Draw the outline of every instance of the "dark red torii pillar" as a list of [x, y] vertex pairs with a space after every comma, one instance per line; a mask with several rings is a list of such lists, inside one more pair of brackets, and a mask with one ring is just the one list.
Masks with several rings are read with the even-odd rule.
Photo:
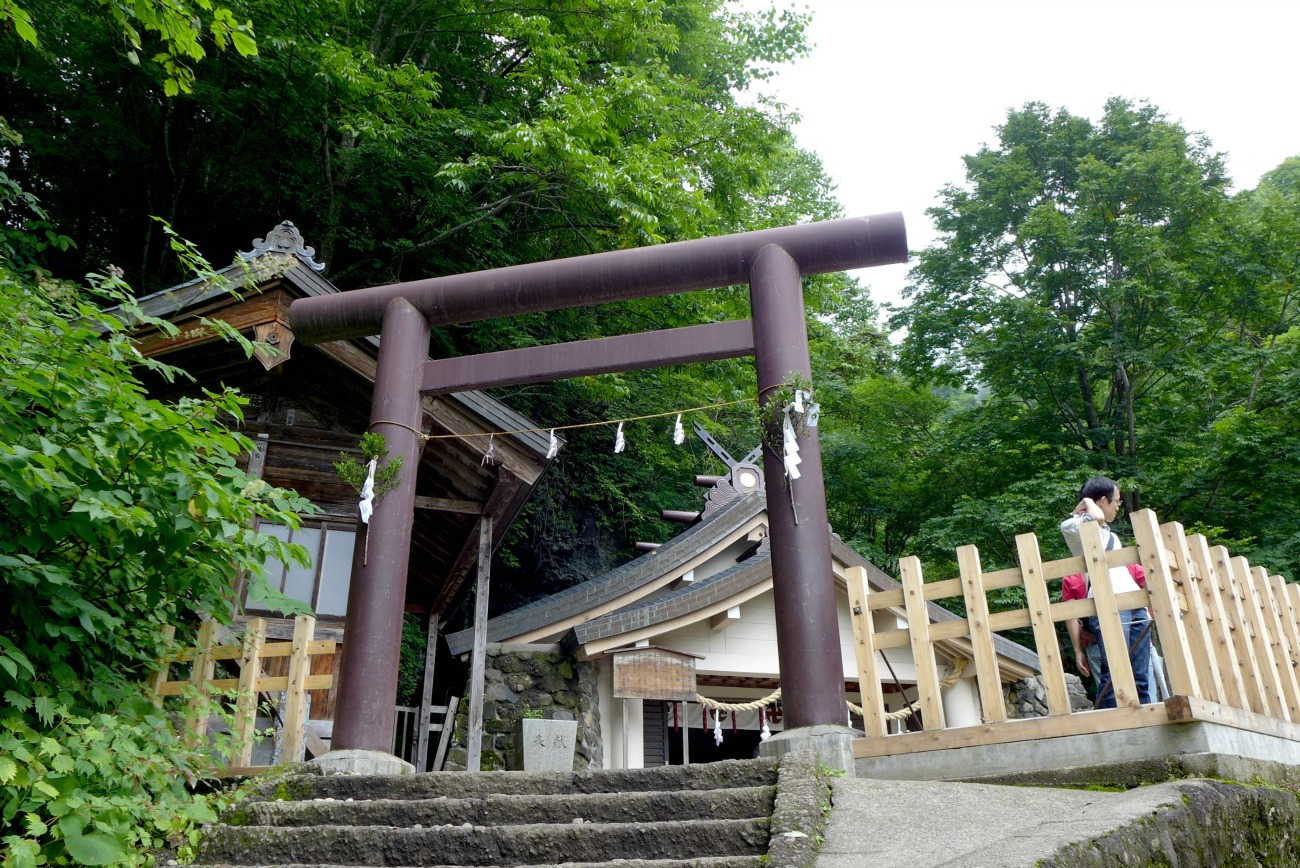
[[[796, 372], [811, 382], [801, 276], [903, 262], [908, 258], [902, 215], [894, 213], [772, 229], [502, 268], [294, 300], [289, 323], [298, 341], [315, 343], [382, 333], [371, 425], [387, 438], [391, 455], [410, 453], [404, 466], [416, 467], [422, 385], [430, 327], [746, 283], [751, 287], [753, 346], [761, 396]], [[790, 493], [780, 454], [764, 447], [779, 657], [787, 729], [844, 725], [846, 712], [820, 451], [815, 428], [799, 436], [802, 474]], [[403, 473], [397, 486], [378, 505], [365, 532], [370, 538], [354, 561], [333, 742], [334, 748], [390, 751], [401, 619], [404, 600], [416, 474]], [[555, 345], [555, 369], [592, 370], [581, 362], [582, 345]], [[674, 363], [684, 356], [645, 361], [645, 366]], [[493, 384], [505, 384], [499, 370]], [[737, 354], [733, 340], [726, 355]]]

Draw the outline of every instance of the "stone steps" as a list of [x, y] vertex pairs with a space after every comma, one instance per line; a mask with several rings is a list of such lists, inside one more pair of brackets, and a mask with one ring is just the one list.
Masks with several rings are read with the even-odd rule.
[[687, 766], [666, 766], [644, 769], [587, 771], [583, 772], [539, 772], [495, 771], [475, 773], [431, 773], [396, 776], [380, 775], [340, 775], [302, 774], [270, 785], [259, 795], [262, 800], [278, 799], [302, 801], [324, 798], [363, 800], [367, 799], [412, 800], [439, 798], [486, 798], [493, 795], [552, 795], [726, 789], [730, 788], [775, 785], [777, 781], [777, 762], [772, 759], [727, 761]]
[[248, 864], [249, 854], [256, 854], [254, 864], [333, 862], [373, 866], [415, 866], [432, 862], [466, 866], [554, 864], [565, 862], [599, 862], [614, 853], [625, 858], [684, 859], [701, 856], [760, 856], [767, 851], [770, 821], [767, 817], [741, 820], [671, 821], [645, 823], [539, 824], [423, 829], [367, 826], [311, 826], [307, 827], [215, 826], [204, 839], [198, 862]]
[[814, 757], [788, 753], [781, 761], [767, 759], [636, 770], [589, 771], [576, 773], [439, 773], [391, 776], [321, 774], [317, 767], [298, 768], [310, 772], [266, 781], [258, 794], [206, 831], [195, 862], [207, 866], [332, 866], [420, 866], [502, 868], [512, 866], [563, 866], [567, 868], [759, 868], [765, 859], [781, 865], [810, 864], [790, 857], [795, 851], [806, 852], [824, 814]]
[[[705, 857], [675, 860], [655, 860], [619, 859], [603, 862], [589, 863], [567, 862], [550, 865], [539, 863], [529, 868], [758, 868], [762, 863], [762, 857], [742, 856], [728, 856], [726, 857]], [[259, 865], [258, 868], [368, 868], [368, 866], [358, 866], [323, 864], [286, 864], [284, 865]], [[438, 865], [436, 866], [394, 866], [394, 868], [460, 868], [460, 866]], [[226, 865], [217, 864], [207, 868], [242, 868], [242, 866]], [[513, 866], [482, 866], [482, 868], [513, 868]]]
[[427, 827], [454, 825], [495, 826], [514, 824], [614, 823], [649, 822], [671, 817], [679, 820], [740, 819], [771, 816], [775, 797], [775, 786], [713, 790], [544, 795], [491, 795], [485, 798], [458, 798], [442, 797], [412, 800], [380, 799], [344, 801], [331, 800], [258, 802], [248, 805], [241, 815], [242, 825], [295, 827], [329, 825]]

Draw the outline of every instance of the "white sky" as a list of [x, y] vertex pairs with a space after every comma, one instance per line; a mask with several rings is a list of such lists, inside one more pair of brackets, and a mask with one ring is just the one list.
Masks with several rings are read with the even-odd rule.
[[[1217, 151], [1226, 152], [1228, 172], [1238, 190], [1254, 187], [1261, 175], [1300, 151], [1300, 100], [1298, 96], [1296, 33], [1300, 32], [1300, 4], [1289, 0], [802, 0], [740, 0], [744, 8], [808, 8], [812, 13], [812, 56], [782, 69], [778, 78], [758, 85], [758, 90], [778, 97], [804, 117], [797, 130], [800, 145], [819, 154], [849, 217], [901, 210], [905, 217], [912, 251], [928, 246], [935, 238], [925, 210], [934, 204], [940, 186], [965, 180], [961, 157], [996, 139], [992, 128], [1005, 120], [1008, 110], [1036, 100], [1096, 120], [1109, 96], [1149, 101], [1189, 130], [1207, 133]], [[898, 302], [909, 266], [899, 264], [856, 273], [878, 302]]]

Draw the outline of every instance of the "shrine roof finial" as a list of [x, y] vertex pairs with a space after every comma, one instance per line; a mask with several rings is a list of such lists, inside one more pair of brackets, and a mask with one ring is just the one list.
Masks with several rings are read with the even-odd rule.
[[285, 220], [268, 232], [265, 238], [254, 239], [252, 251], [238, 253], [241, 258], [248, 260], [267, 252], [277, 252], [295, 255], [316, 272], [321, 273], [325, 268], [325, 263], [318, 263], [314, 260], [315, 252], [314, 248], [305, 246], [304, 239], [292, 221]]

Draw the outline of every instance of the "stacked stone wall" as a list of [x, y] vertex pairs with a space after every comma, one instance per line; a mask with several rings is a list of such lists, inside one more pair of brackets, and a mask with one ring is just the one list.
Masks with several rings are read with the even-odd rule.
[[[1035, 676], [1008, 685], [1004, 691], [1008, 719], [1022, 719], [1048, 716], [1045, 687], [1041, 676]], [[1065, 677], [1072, 712], [1091, 709], [1093, 707], [1082, 682], [1077, 676], [1067, 673]]]
[[[603, 765], [596, 670], [594, 662], [573, 660], [553, 645], [488, 644], [486, 652], [484, 709], [480, 766], [482, 770], [506, 769], [514, 746], [518, 721], [525, 716], [537, 716], [545, 719], [577, 721], [577, 742], [574, 760], [574, 770], [599, 769]], [[466, 685], [444, 769], [458, 771], [466, 769], [469, 685]]]

